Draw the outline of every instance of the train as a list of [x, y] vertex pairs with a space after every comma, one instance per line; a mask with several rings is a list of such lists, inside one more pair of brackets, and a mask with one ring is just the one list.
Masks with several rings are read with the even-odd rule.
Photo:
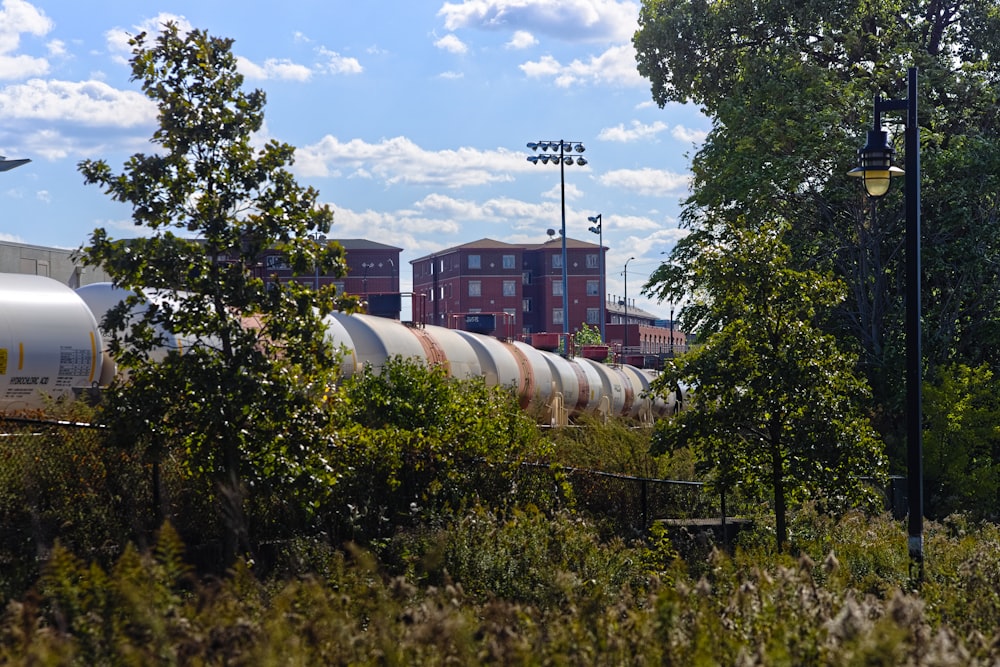
[[[324, 319], [327, 337], [340, 351], [340, 373], [344, 378], [370, 367], [377, 371], [391, 358], [399, 356], [442, 367], [452, 378], [483, 378], [488, 386], [512, 386], [523, 408], [533, 410], [540, 422], [553, 426], [567, 426], [577, 415], [594, 415], [601, 418], [622, 417], [645, 424], [676, 411], [681, 403], [674, 394], [662, 398], [648, 391], [657, 371], [557, 352], [545, 336], [535, 336], [535, 346], [526, 341], [502, 339], [483, 334], [431, 325], [411, 325], [367, 314], [334, 312]], [[128, 292], [107, 283], [95, 283], [73, 289], [53, 279], [35, 275], [0, 274], [0, 414], [7, 415], [43, 410], [54, 400], [73, 397], [111, 382], [119, 372], [98, 324], [108, 309], [121, 302]], [[172, 348], [182, 352], [192, 342], [164, 331], [166, 343], [163, 353]]]

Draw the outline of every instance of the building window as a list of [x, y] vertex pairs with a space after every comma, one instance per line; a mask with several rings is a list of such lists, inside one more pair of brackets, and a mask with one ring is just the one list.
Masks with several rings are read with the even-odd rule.
[[515, 255], [508, 255], [506, 254], [502, 256], [502, 263], [503, 269], [515, 269]]
[[532, 303], [530, 298], [523, 298], [522, 301], [522, 311], [526, 313], [533, 312], [531, 307]]
[[529, 286], [531, 285], [531, 271], [523, 271], [522, 274], [522, 285]]
[[592, 325], [596, 324], [600, 324], [600, 308], [587, 308], [587, 312], [586, 317], [587, 323]]
[[504, 308], [503, 311], [506, 316], [504, 319], [506, 324], [516, 326], [516, 313], [515, 309], [511, 308]]
[[503, 292], [503, 296], [508, 297], [516, 296], [516, 280], [504, 280], [502, 286]]
[[592, 269], [599, 268], [598, 255], [596, 254], [586, 254], [586, 267]]
[[467, 257], [469, 269], [481, 269], [481, 255], [468, 255]]
[[561, 269], [563, 264], [562, 263], [562, 258], [561, 254], [556, 254], [552, 256], [552, 269]]
[[586, 284], [586, 296], [599, 296], [599, 280], [588, 280]]
[[552, 282], [552, 296], [563, 296], [563, 284], [561, 280], [557, 280]]
[[477, 280], [473, 280], [468, 282], [468, 297], [481, 297], [481, 281]]
[[552, 320], [554, 325], [562, 325], [564, 320], [563, 315], [563, 308], [554, 308], [552, 311]]

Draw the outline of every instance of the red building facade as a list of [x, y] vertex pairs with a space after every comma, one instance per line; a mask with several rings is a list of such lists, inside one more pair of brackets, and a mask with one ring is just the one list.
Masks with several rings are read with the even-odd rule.
[[[544, 244], [516, 245], [489, 239], [483, 239], [437, 252], [412, 261], [415, 321], [454, 328], [464, 328], [465, 315], [490, 314], [496, 316], [496, 333], [509, 336], [538, 332], [562, 332], [564, 325], [561, 239], [554, 238]], [[600, 259], [601, 249], [598, 245], [567, 238], [567, 293], [569, 309], [568, 318], [570, 333], [579, 330], [583, 323], [598, 327], [601, 318]]]

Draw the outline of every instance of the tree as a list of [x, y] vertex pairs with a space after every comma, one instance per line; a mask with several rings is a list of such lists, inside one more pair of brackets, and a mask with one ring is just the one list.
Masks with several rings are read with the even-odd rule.
[[514, 477], [521, 461], [547, 458], [552, 446], [541, 436], [533, 418], [519, 407], [516, 393], [509, 387], [487, 387], [482, 378], [459, 379], [448, 376], [447, 369], [438, 365], [427, 367], [415, 360], [395, 356], [378, 369], [369, 366], [344, 380], [330, 400], [335, 404], [331, 417], [343, 447], [339, 455], [345, 471], [332, 506], [326, 512], [331, 524], [340, 516], [342, 526], [349, 525], [353, 532], [342, 536], [357, 542], [396, 531], [400, 523], [421, 516], [436, 517], [443, 511], [477, 501], [496, 503], [511, 502], [517, 495], [517, 483], [504, 484], [500, 480]]
[[977, 517], [995, 521], [1000, 512], [1000, 395], [996, 376], [985, 363], [973, 369], [961, 363], [940, 368], [936, 378], [925, 384], [925, 417], [927, 428], [924, 444], [924, 473], [929, 503], [935, 510], [935, 516], [942, 517], [957, 511], [969, 511]]
[[767, 489], [773, 496], [779, 550], [787, 542], [786, 508], [808, 496], [832, 510], [871, 501], [871, 490], [860, 479], [885, 475], [882, 445], [859, 405], [868, 392], [865, 382], [852, 372], [855, 360], [838, 349], [836, 340], [819, 327], [830, 308], [843, 298], [842, 285], [828, 274], [797, 270], [790, 265], [789, 224], [776, 222], [753, 229], [731, 229], [701, 246], [686, 268], [696, 272], [701, 289], [690, 309], [699, 313], [710, 333], [700, 348], [681, 357], [653, 383], [664, 394], [679, 384], [693, 388], [694, 406], [658, 426], [653, 445], [659, 451], [689, 447], [724, 492], [739, 486]]
[[[95, 229], [84, 252], [86, 263], [102, 266], [116, 284], [135, 293], [106, 316], [103, 326], [112, 334], [111, 352], [128, 374], [118, 378], [106, 396], [106, 417], [121, 441], [147, 443], [155, 462], [167, 451], [184, 459], [189, 469], [212, 480], [220, 510], [226, 564], [250, 547], [243, 506], [248, 488], [278, 487], [307, 496], [333, 481], [325, 456], [320, 399], [332, 375], [334, 354], [325, 338], [321, 317], [334, 307], [334, 289], [312, 290], [300, 283], [266, 280], [262, 263], [265, 250], [281, 252], [298, 275], [314, 270], [343, 275], [343, 248], [316, 244], [307, 233], [329, 231], [333, 211], [317, 204], [318, 192], [299, 186], [286, 168], [293, 161], [294, 148], [274, 141], [255, 149], [253, 139], [262, 126], [265, 97], [261, 91], [244, 92], [229, 41], [196, 30], [185, 34], [169, 23], [153, 41], [144, 33], [133, 38], [132, 77], [159, 107], [159, 127], [152, 136], [155, 153], [133, 155], [118, 175], [104, 161], [85, 160], [78, 166], [87, 183], [100, 185], [113, 199], [131, 205], [134, 224], [147, 235], [131, 240], [112, 240], [104, 229]], [[163, 355], [164, 331], [181, 336], [193, 344]]]
[[[858, 354], [860, 367], [871, 383], [882, 432], [893, 437], [903, 404], [902, 284], [903, 188], [894, 188], [874, 212], [856, 184], [845, 176], [872, 120], [872, 96], [904, 98], [907, 66], [920, 67], [924, 250], [924, 349], [929, 371], [949, 360], [1000, 365], [1000, 266], [991, 260], [1000, 242], [1000, 218], [997, 197], [1000, 167], [1000, 73], [993, 64], [1000, 58], [1000, 10], [989, 0], [898, 0], [882, 4], [848, 0], [717, 0], [644, 0], [634, 41], [640, 72], [650, 80], [653, 99], [661, 105], [671, 101], [698, 103], [712, 119], [713, 128], [692, 161], [693, 192], [681, 216], [685, 225], [697, 235], [709, 210], [714, 222], [725, 216], [732, 226], [758, 223], [779, 216], [793, 223], [788, 239], [795, 267], [831, 270], [848, 286], [848, 295], [826, 327]], [[679, 301], [692, 282], [669, 283], [666, 272], [652, 275], [650, 292]], [[679, 247], [671, 262], [689, 263], [688, 248]], [[883, 120], [892, 126], [901, 120], [888, 115]]]

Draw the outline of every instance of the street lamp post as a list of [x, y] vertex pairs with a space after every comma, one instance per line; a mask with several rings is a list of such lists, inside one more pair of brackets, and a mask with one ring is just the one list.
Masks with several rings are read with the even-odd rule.
[[606, 310], [605, 275], [603, 236], [603, 227], [602, 214], [597, 214], [596, 216], [588, 217], [588, 221], [595, 224], [589, 228], [589, 231], [599, 235], [599, 262], [600, 278], [599, 282], [600, 298], [600, 334], [602, 343], [606, 342], [605, 328]]
[[8, 159], [4, 156], [0, 156], [0, 172], [4, 172], [23, 165], [29, 163], [31, 159]]
[[[315, 232], [308, 235], [308, 238], [319, 244], [325, 244], [327, 240], [326, 236], [319, 232]], [[314, 280], [314, 290], [318, 292], [320, 287], [319, 262], [318, 260], [314, 262], [314, 269], [315, 273]]]
[[364, 268], [363, 279], [363, 294], [367, 296], [367, 278], [369, 269], [376, 266], [374, 261], [368, 263], [364, 262], [360, 265]]
[[628, 328], [629, 324], [628, 319], [628, 308], [627, 285], [627, 267], [629, 262], [635, 259], [635, 257], [631, 257], [625, 262], [623, 271], [624, 283], [624, 323], [623, 346], [623, 355], [627, 354], [628, 342]]
[[[921, 306], [920, 135], [917, 113], [917, 67], [908, 69], [908, 85], [907, 98], [902, 100], [884, 100], [879, 96], [875, 96], [873, 129], [868, 131], [867, 144], [859, 151], [860, 165], [848, 174], [863, 179], [868, 197], [879, 198], [888, 191], [891, 178], [905, 173], [905, 254], [906, 259], [905, 276], [906, 416], [908, 486], [908, 549], [912, 568], [917, 567], [917, 581], [923, 581], [924, 565], [922, 526], [923, 506], [921, 348]], [[881, 114], [888, 111], [905, 111], [905, 171], [890, 165], [894, 152], [887, 140], [887, 134], [881, 127]]]
[[[527, 160], [536, 165], [539, 161], [546, 165], [550, 161], [560, 166], [561, 200], [561, 229], [562, 243], [561, 252], [562, 274], [563, 332], [567, 339], [570, 332], [569, 325], [567, 256], [566, 237], [565, 177], [564, 172], [565, 164], [584, 166], [589, 162], [581, 156], [574, 157], [572, 152], [583, 153], [586, 148], [579, 142], [559, 140], [550, 141], [529, 142], [526, 146], [533, 151], [542, 150], [541, 154], [528, 156]], [[558, 153], [548, 152], [558, 150]]]

